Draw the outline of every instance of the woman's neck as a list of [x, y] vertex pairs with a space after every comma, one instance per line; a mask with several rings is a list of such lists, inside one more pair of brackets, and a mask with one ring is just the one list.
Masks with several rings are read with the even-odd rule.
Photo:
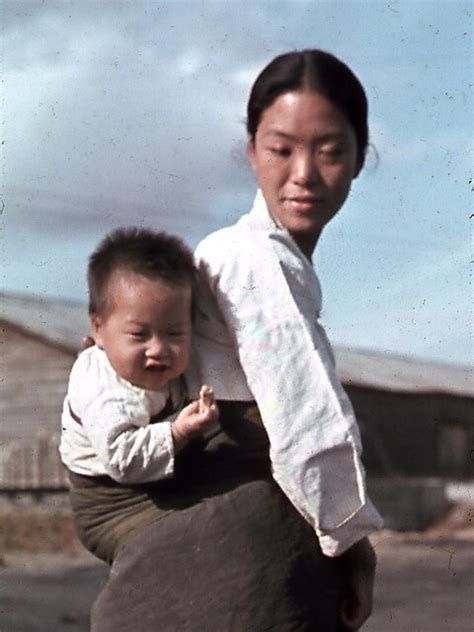
[[312, 234], [311, 235], [303, 234], [291, 235], [298, 246], [302, 252], [306, 257], [311, 264], [312, 260], [312, 257], [318, 242], [321, 233], [320, 232], [316, 235]]

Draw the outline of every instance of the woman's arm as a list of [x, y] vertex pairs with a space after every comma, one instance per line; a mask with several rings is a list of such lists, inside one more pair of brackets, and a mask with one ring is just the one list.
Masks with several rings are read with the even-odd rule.
[[315, 528], [324, 552], [331, 556], [340, 554], [381, 525], [380, 517], [366, 497], [364, 474], [360, 459], [361, 446], [358, 429], [350, 403], [335, 373], [331, 349], [317, 319], [316, 307], [305, 297], [305, 275], [311, 280], [301, 261], [284, 244], [265, 235], [234, 230], [205, 240], [196, 251], [205, 283], [209, 285], [238, 350], [240, 362], [249, 386], [257, 402], [270, 439], [273, 471], [276, 480], [296, 507]]

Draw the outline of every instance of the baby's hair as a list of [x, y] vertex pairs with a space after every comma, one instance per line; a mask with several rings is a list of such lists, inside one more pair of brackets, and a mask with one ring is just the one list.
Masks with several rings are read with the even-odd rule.
[[153, 231], [149, 229], [133, 227], [115, 229], [103, 239], [89, 258], [87, 277], [89, 289], [89, 314], [104, 314], [109, 307], [108, 285], [112, 275], [117, 271], [129, 272], [147, 277], [153, 280], [162, 280], [172, 285], [184, 286], [188, 285], [193, 288], [195, 284], [196, 274], [192, 252], [181, 239], [163, 232]]

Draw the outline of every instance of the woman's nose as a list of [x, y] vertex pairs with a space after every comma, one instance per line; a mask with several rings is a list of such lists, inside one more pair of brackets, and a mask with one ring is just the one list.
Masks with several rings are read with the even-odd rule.
[[318, 178], [319, 176], [313, 155], [309, 152], [303, 151], [297, 153], [294, 157], [292, 163], [291, 179], [296, 184], [303, 186], [307, 186], [314, 183]]

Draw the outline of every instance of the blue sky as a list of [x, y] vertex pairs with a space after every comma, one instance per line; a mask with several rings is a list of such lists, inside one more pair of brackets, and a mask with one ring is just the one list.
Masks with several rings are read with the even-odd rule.
[[179, 233], [193, 246], [208, 232], [235, 221], [250, 206], [256, 185], [246, 163], [244, 117], [247, 94], [255, 75], [274, 56], [291, 48], [318, 47], [334, 52], [350, 65], [365, 85], [370, 104], [371, 139], [374, 147], [345, 207], [324, 233], [314, 262], [324, 289], [323, 320], [332, 342], [457, 363], [472, 361], [472, 293], [469, 276], [473, 189], [473, 3], [444, 1], [212, 2], [119, 2], [20, 2], [2, 1], [3, 104], [3, 200], [0, 286], [3, 290], [86, 300], [85, 270], [88, 253], [111, 227], [141, 223]]

